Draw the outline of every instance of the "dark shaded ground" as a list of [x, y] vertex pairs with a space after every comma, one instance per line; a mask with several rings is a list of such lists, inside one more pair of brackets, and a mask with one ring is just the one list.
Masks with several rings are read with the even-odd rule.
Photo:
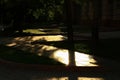
[[67, 71], [60, 71], [58, 72], [54, 70], [55, 71], [41, 71], [32, 69], [28, 69], [14, 68], [10, 68], [9, 66], [5, 66], [0, 64], [0, 80], [119, 80], [120, 78], [120, 72], [118, 71], [111, 71], [113, 72], [105, 71], [100, 72], [94, 71], [79, 71], [75, 72]]

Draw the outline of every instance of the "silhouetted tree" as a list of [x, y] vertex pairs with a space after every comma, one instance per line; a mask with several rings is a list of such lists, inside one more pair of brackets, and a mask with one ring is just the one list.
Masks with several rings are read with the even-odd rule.
[[48, 1], [42, 0], [2, 0], [1, 6], [2, 5], [3, 14], [4, 14], [2, 18], [5, 25], [8, 21], [10, 24], [13, 20], [13, 28], [11, 29], [15, 30], [13, 29], [17, 30], [16, 29], [20, 31], [21, 32], [24, 27], [23, 25], [28, 22], [29, 24], [32, 23], [44, 23], [54, 21], [52, 22], [57, 21], [62, 21], [63, 9], [62, 11], [63, 7], [64, 6], [62, 6], [64, 2], [64, 0], [46, 0]]

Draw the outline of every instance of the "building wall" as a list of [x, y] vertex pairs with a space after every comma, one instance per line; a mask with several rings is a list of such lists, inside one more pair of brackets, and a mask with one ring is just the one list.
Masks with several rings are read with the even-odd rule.
[[[75, 4], [74, 2], [73, 9], [73, 22], [76, 24], [86, 24], [89, 23], [87, 24], [91, 23], [94, 17], [94, 10], [93, 1], [95, 0], [86, 0], [81, 4]], [[102, 0], [102, 15], [101, 19], [103, 24], [107, 24], [111, 23], [112, 24], [116, 24], [117, 21], [117, 25], [120, 25], [119, 20], [120, 22], [120, 0]]]

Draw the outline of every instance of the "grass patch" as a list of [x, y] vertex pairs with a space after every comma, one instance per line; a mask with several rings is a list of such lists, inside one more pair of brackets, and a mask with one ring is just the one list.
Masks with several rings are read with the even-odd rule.
[[25, 33], [38, 34], [44, 34], [57, 33], [61, 33], [61, 30], [59, 29], [27, 29], [22, 31]]
[[19, 50], [17, 50], [14, 48], [9, 47], [2, 45], [0, 45], [0, 58], [10, 61], [16, 62], [19, 63], [36, 64], [47, 65], [65, 65], [53, 59], [43, 56], [39, 56], [36, 54], [31, 53]]
[[[79, 43], [75, 43], [74, 45], [75, 49], [75, 51], [86, 53], [90, 53], [89, 54], [91, 53], [90, 42], [85, 40], [81, 40]], [[47, 42], [43, 44], [53, 46], [64, 49], [68, 49], [69, 46], [67, 46], [71, 44], [67, 42], [69, 41], [65, 40], [63, 41], [51, 42]], [[38, 43], [39, 45], [39, 42]]]
[[98, 44], [98, 48], [96, 49], [96, 53], [91, 53], [93, 52], [92, 47], [93, 44], [89, 41], [85, 40], [87, 41], [80, 41], [80, 42], [75, 44], [75, 50], [81, 52], [87, 53], [90, 54], [94, 54], [94, 55], [109, 59], [111, 59], [119, 61], [120, 60], [119, 56], [120, 52], [120, 38], [116, 39], [106, 39], [100, 40]]
[[[82, 40], [74, 44], [75, 48], [75, 52], [76, 51], [84, 53], [90, 54], [101, 57], [109, 59], [113, 59], [119, 61], [120, 60], [119, 56], [120, 52], [120, 38], [116, 39], [106, 39], [100, 40], [98, 44], [98, 48], [96, 49], [96, 53], [93, 53], [92, 46], [94, 45], [90, 42], [92, 41], [86, 40]], [[66, 49], [69, 47], [67, 42], [65, 41], [63, 42], [59, 42], [47, 44], [48, 45], [49, 45], [61, 48]]]
[[77, 43], [73, 46], [75, 46], [75, 50], [79, 52], [90, 54], [92, 53], [92, 51], [90, 47], [89, 48], [89, 44], [84, 43], [80, 42], [82, 43]]
[[42, 32], [38, 29], [27, 29], [22, 31], [26, 33], [39, 34], [44, 34], [44, 32]]

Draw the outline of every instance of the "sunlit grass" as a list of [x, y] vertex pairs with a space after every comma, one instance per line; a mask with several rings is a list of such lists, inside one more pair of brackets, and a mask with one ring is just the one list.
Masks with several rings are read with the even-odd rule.
[[[51, 45], [37, 44], [31, 44], [32, 41], [36, 41], [36, 40], [38, 41], [44, 38], [46, 42], [47, 41], [58, 40], [63, 40], [64, 36], [59, 35], [57, 36], [48, 36], [50, 37], [46, 36], [42, 37], [44, 36], [38, 36], [30, 37], [32, 36], [22, 37], [18, 37], [11, 39], [11, 41], [9, 40], [6, 44], [6, 46], [19, 48], [20, 49], [25, 51], [29, 51], [30, 52], [35, 53], [39, 56], [47, 55], [48, 57], [56, 60], [59, 62], [60, 62], [66, 65], [69, 65], [69, 54], [67, 48], [66, 49], [61, 49], [59, 48], [54, 46], [56, 45], [53, 45], [57, 43], [55, 43]], [[74, 54], [75, 54], [75, 66], [99, 66], [95, 64], [97, 63], [96, 62], [91, 55], [86, 54], [82, 52], [83, 53], [79, 52], [76, 51]], [[58, 45], [62, 45], [61, 48], [65, 46], [65, 45], [68, 46], [64, 43]], [[5, 42], [5, 39], [4, 40]]]
[[[66, 65], [69, 65], [69, 54], [67, 49], [68, 45], [68, 43], [64, 42], [63, 43], [59, 42], [60, 43], [54, 43], [46, 44], [42, 43], [42, 44], [38, 42], [39, 43], [31, 44], [32, 41], [41, 41], [41, 39], [44, 39], [46, 41], [57, 41], [62, 40], [60, 41], [64, 40], [64, 36], [60, 35], [56, 35], [58, 36], [35, 36], [17, 37], [10, 39], [4, 39], [0, 42], [6, 43], [6, 46], [19, 48], [20, 49], [26, 51], [33, 52], [31, 53], [37, 52], [35, 53], [39, 56], [47, 55], [47, 57], [57, 60], [57, 61], [62, 63]], [[91, 51], [88, 49], [90, 49], [88, 45], [89, 45], [89, 41], [84, 41], [86, 42], [82, 41], [84, 42], [80, 41], [82, 42], [75, 44], [75, 54], [74, 52], [75, 58], [75, 66], [100, 66], [96, 63], [98, 62], [94, 59], [94, 56], [88, 54], [91, 54]], [[104, 43], [106, 42], [104, 39], [103, 41], [105, 42], [101, 44], [103, 44], [104, 45], [99, 46], [100, 48], [101, 46], [100, 51], [97, 55], [101, 52], [102, 54], [99, 55], [106, 55], [107, 56], [112, 55], [110, 54], [108, 55], [108, 53], [104, 54], [102, 52], [106, 52], [107, 49], [109, 53], [112, 53], [109, 51], [114, 50], [116, 50], [115, 46], [116, 44], [118, 45], [119, 40], [118, 38], [118, 42], [114, 42], [113, 45], [111, 42], [113, 41], [108, 41], [107, 39], [107, 42], [105, 45]], [[117, 48], [119, 52], [119, 47], [117, 47]], [[103, 49], [105, 47], [107, 48]], [[7, 41], [8, 41], [7, 43], [6, 41]], [[109, 46], [107, 47], [105, 46]]]
[[34, 78], [31, 80], [69, 80], [68, 77], [51, 77], [49, 78], [50, 77], [46, 78], [48, 77], [43, 78], [45, 77], [41, 78], [37, 77], [39, 78]]
[[59, 29], [27, 29], [22, 31], [25, 33], [29, 33], [36, 34], [45, 34], [52, 33], [50, 34], [55, 33], [61, 33], [61, 30]]
[[[67, 49], [61, 49], [51, 46], [42, 45], [41, 47], [40, 45], [40, 53], [39, 51], [37, 52], [38, 56], [42, 56], [47, 54], [46, 53], [48, 54], [49, 53], [48, 57], [54, 59], [59, 62], [64, 64], [68, 66], [70, 61], [69, 60], [69, 54]], [[73, 53], [75, 54], [75, 66], [99, 66], [96, 64], [97, 62], [94, 58], [94, 57], [88, 54], [77, 52]], [[15, 54], [14, 53], [12, 54], [13, 56], [16, 55], [16, 53], [18, 58], [20, 53], [21, 54], [20, 52], [15, 52]], [[31, 50], [33, 50], [34, 53], [34, 51], [32, 48], [28, 50], [32, 52]], [[7, 50], [8, 54], [9, 53], [13, 50], [10, 51]], [[34, 48], [38, 48], [35, 46], [35, 47], [31, 46]], [[36, 59], [39, 60], [39, 57]], [[33, 61], [32, 61], [33, 63], [35, 62]], [[1, 52], [3, 52], [2, 50]], [[15, 59], [17, 59], [16, 57]]]
[[23, 30], [23, 32], [27, 33], [40, 34], [44, 34], [46, 32], [43, 32], [38, 29], [25, 29], [27, 30]]
[[[72, 76], [70, 77], [56, 77], [44, 78], [34, 78], [31, 80], [72, 80], [70, 79]], [[98, 77], [77, 77], [77, 80], [106, 80], [104, 78]], [[74, 76], [73, 75], [73, 77], [74, 77]]]
[[[94, 57], [88, 54], [77, 52], [73, 53], [75, 54], [75, 66], [98, 66], [100, 65], [96, 64], [97, 62], [94, 58]], [[64, 65], [69, 65], [69, 61], [70, 63], [69, 59], [69, 55], [68, 50], [62, 49], [58, 49], [60, 50], [55, 51], [52, 56], [52, 58], [53, 58], [60, 62], [66, 64]]]
[[56, 51], [55, 51], [51, 57], [56, 59], [58, 61], [66, 65], [69, 65], [69, 54], [67, 50], [58, 50]]
[[75, 58], [76, 66], [98, 66], [98, 64], [96, 64], [97, 62], [94, 58], [94, 57], [88, 54], [77, 52], [75, 52]]
[[78, 77], [78, 80], [106, 80], [104, 78], [94, 77], [96, 78], [92, 77]]

